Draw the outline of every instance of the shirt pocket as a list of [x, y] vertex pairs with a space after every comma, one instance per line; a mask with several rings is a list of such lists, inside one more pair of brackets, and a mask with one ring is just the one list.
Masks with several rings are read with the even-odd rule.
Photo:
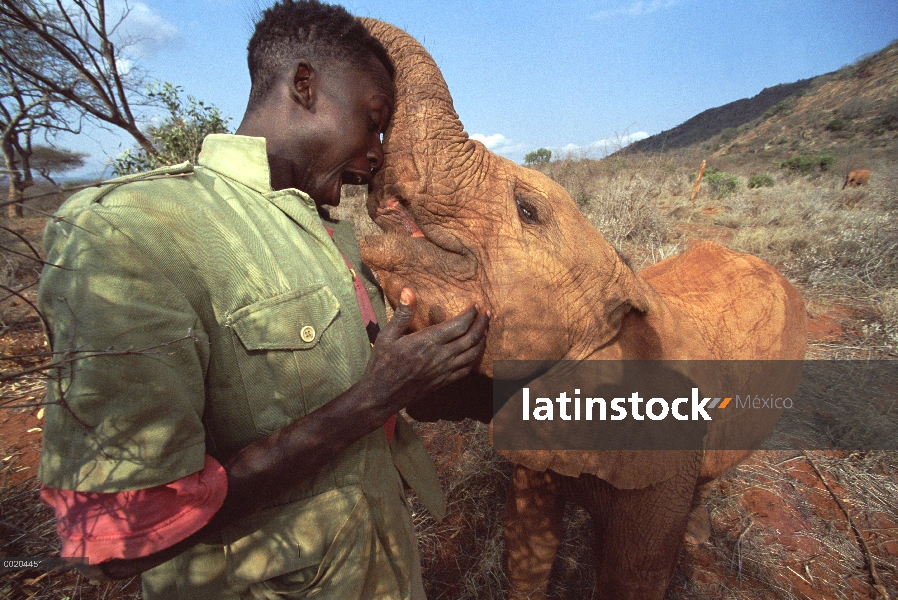
[[291, 290], [241, 308], [230, 315], [229, 322], [247, 351], [273, 350], [299, 350], [310, 349], [317, 345], [324, 332], [334, 320], [340, 309], [338, 300], [328, 288], [323, 285], [309, 289], [301, 289]]
[[[365, 581], [371, 574], [372, 567], [377, 564], [374, 527], [370, 517], [370, 508], [359, 486], [348, 486], [287, 505], [265, 510], [252, 517], [242, 525], [231, 531], [239, 537], [226, 544], [226, 557], [229, 583], [238, 587], [248, 586], [256, 597], [287, 596], [300, 599], [326, 590], [328, 598], [358, 598]], [[250, 533], [242, 535], [248, 529], [253, 529]]]
[[252, 418], [256, 435], [268, 435], [313, 411], [340, 394], [352, 383], [345, 359], [343, 324], [340, 320], [341, 305], [332, 291], [322, 284], [287, 291], [240, 308], [228, 316], [228, 325], [235, 334], [234, 347], [249, 414]]

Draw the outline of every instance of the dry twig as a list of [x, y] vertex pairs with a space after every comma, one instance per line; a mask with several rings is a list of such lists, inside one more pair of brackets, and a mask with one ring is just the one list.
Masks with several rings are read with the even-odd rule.
[[804, 456], [845, 516], [855, 535], [858, 540], [865, 559], [867, 563], [872, 582], [872, 586], [877, 593], [877, 599], [889, 600], [889, 596], [885, 586], [880, 579], [875, 564], [874, 560], [862, 532], [851, 516], [846, 507], [829, 484], [824, 476], [811, 457], [804, 453]]

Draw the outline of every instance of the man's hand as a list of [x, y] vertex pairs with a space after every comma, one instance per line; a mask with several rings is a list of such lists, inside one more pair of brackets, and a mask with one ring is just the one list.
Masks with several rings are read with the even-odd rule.
[[479, 313], [473, 304], [453, 318], [413, 333], [405, 334], [416, 310], [416, 295], [410, 288], [404, 288], [400, 295], [400, 301], [392, 319], [380, 333], [374, 347], [366, 372], [366, 377], [372, 377], [379, 392], [391, 400], [387, 408], [389, 415], [433, 391], [470, 373], [483, 353], [490, 316], [488, 312]]

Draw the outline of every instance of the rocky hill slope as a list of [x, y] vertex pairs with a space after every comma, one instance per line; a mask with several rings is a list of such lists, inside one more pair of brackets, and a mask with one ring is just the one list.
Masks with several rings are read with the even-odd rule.
[[678, 126], [635, 143], [621, 151], [650, 153], [696, 147], [717, 155], [773, 153], [778, 154], [801, 151], [816, 151], [845, 146], [878, 148], [893, 147], [898, 139], [898, 42], [894, 42], [882, 50], [840, 70], [813, 78], [767, 88], [752, 98], [739, 100], [701, 113]]

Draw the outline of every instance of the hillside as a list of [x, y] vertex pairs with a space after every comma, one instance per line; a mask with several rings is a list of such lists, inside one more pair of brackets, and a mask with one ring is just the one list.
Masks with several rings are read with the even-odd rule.
[[681, 148], [706, 141], [728, 129], [735, 129], [763, 117], [765, 113], [781, 102], [805, 92], [816, 79], [805, 79], [789, 84], [780, 84], [763, 90], [752, 98], [738, 100], [720, 107], [709, 109], [695, 116], [678, 126], [634, 143], [630, 148], [645, 152]]
[[648, 153], [689, 148], [699, 148], [717, 155], [769, 153], [779, 155], [790, 152], [813, 151], [843, 146], [878, 148], [891, 147], [898, 138], [898, 42], [894, 42], [884, 49], [840, 70], [813, 78], [767, 88], [755, 96], [704, 111], [678, 126], [635, 143], [621, 151]]

